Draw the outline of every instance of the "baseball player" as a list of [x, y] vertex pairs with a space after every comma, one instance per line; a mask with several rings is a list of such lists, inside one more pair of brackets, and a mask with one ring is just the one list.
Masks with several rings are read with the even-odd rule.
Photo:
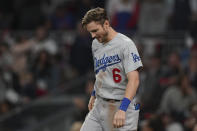
[[96, 76], [96, 80], [94, 85], [94, 89], [90, 98], [88, 107], [90, 111], [87, 116], [81, 128], [81, 131], [135, 131], [137, 130], [139, 111], [139, 104], [136, 103], [135, 95], [138, 88], [139, 82], [139, 74], [138, 70], [142, 67], [142, 63], [135, 45], [131, 39], [124, 35], [115, 31], [110, 25], [106, 12], [103, 8], [97, 8], [89, 10], [85, 15], [82, 20], [82, 25], [91, 35], [94, 39], [92, 45], [92, 49], [94, 60], [94, 68]]

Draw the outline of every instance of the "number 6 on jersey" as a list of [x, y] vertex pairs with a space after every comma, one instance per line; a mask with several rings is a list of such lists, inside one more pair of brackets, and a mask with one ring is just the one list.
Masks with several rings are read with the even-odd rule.
[[113, 77], [113, 79], [115, 83], [119, 83], [120, 82], [122, 78], [121, 79], [121, 75], [117, 74], [121, 72], [120, 71], [118, 68], [114, 68], [112, 71]]

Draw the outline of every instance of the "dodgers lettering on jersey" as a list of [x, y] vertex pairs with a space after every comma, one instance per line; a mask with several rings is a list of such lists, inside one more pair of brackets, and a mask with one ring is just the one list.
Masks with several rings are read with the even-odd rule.
[[105, 53], [101, 59], [97, 59], [96, 57], [94, 58], [95, 62], [95, 63], [96, 72], [95, 70], [96, 74], [100, 71], [99, 70], [103, 69], [101, 70], [105, 71], [108, 66], [111, 66], [121, 62], [121, 60], [119, 56], [117, 55], [119, 54], [116, 54], [112, 56], [106, 56], [106, 55]]
[[92, 44], [92, 49], [94, 60], [94, 68], [96, 75], [96, 79], [94, 87], [96, 92], [100, 97], [112, 99], [116, 99], [121, 100], [124, 96], [125, 91], [128, 80], [127, 79], [127, 73], [131, 71], [133, 71], [141, 67], [142, 65], [141, 60], [136, 47], [132, 41], [132, 40], [125, 36], [125, 35], [118, 33], [111, 41], [105, 44], [100, 43], [95, 39]]

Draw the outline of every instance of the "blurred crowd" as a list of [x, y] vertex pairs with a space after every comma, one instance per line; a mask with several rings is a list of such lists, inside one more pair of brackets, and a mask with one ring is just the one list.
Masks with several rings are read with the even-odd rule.
[[[138, 96], [141, 103], [141, 110], [139, 126], [141, 131], [197, 131], [197, 0], [27, 0], [1, 0], [0, 3], [0, 115], [8, 112], [15, 107], [26, 104], [37, 98], [51, 94], [57, 88], [65, 88], [64, 85], [74, 78], [77, 78], [88, 73], [92, 74], [93, 70], [93, 62], [91, 52], [91, 36], [81, 27], [80, 22], [84, 14], [90, 9], [96, 7], [104, 7], [107, 11], [109, 15], [111, 24], [116, 30], [129, 36], [134, 40], [142, 57], [144, 68], [140, 73], [141, 81], [140, 88], [138, 92]], [[73, 114], [77, 122], [73, 124], [72, 131], [81, 126], [79, 121], [83, 121], [87, 112], [87, 106], [89, 95], [93, 87], [94, 77], [90, 76], [84, 88], [76, 89], [72, 92], [73, 94], [80, 93], [85, 94], [84, 99], [76, 98], [72, 101], [76, 106], [76, 112]]]

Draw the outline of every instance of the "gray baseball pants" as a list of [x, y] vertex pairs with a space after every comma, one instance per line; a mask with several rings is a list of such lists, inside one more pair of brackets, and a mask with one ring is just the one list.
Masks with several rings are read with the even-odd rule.
[[80, 130], [81, 131], [137, 131], [137, 128], [139, 116], [139, 109], [136, 110], [133, 102], [131, 102], [126, 112], [126, 117], [125, 124], [123, 127], [119, 128], [114, 128], [113, 125], [113, 119], [114, 115], [119, 108], [121, 102], [110, 102], [106, 101], [99, 97], [97, 97], [95, 101], [93, 109], [89, 112]]

